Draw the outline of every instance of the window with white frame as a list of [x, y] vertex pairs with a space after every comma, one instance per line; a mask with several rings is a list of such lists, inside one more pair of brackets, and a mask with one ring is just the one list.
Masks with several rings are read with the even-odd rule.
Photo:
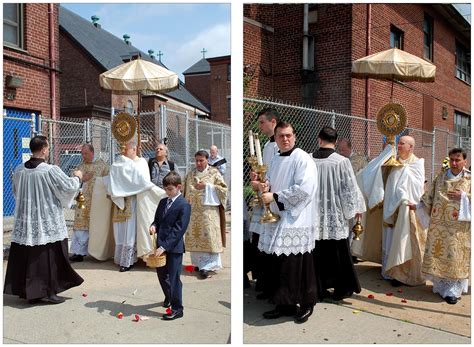
[[23, 27], [23, 4], [7, 3], [3, 3], [3, 39], [4, 45], [10, 46], [23, 49], [24, 40], [23, 35], [24, 28]]

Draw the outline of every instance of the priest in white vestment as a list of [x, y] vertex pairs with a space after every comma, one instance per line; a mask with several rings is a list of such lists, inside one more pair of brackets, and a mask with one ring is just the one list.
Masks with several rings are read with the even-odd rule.
[[449, 153], [449, 168], [438, 175], [433, 182], [430, 189], [425, 193], [416, 211], [422, 213], [427, 210], [429, 228], [427, 236], [426, 247], [422, 267], [422, 271], [426, 278], [433, 283], [433, 292], [438, 294], [449, 304], [456, 304], [462, 294], [468, 292], [471, 254], [471, 206], [470, 202], [471, 196], [471, 172], [465, 168], [467, 161], [467, 152], [460, 148], [452, 148]]
[[156, 186], [150, 179], [148, 164], [145, 159], [137, 156], [137, 145], [134, 140], [126, 144], [124, 153], [111, 165], [109, 176], [104, 176], [104, 183], [114, 204], [112, 216], [115, 244], [114, 262], [120, 267], [118, 271], [123, 272], [130, 270], [139, 257], [144, 257], [150, 254], [154, 248], [148, 229], [153, 220], [157, 205], [165, 194], [164, 190]]
[[271, 268], [265, 270], [271, 271], [276, 281], [276, 290], [272, 298], [276, 305], [275, 309], [264, 313], [264, 318], [273, 319], [286, 315], [294, 316], [295, 323], [305, 323], [313, 311], [313, 307], [319, 299], [317, 278], [315, 271], [313, 258], [314, 240], [314, 221], [312, 215], [313, 209], [312, 202], [314, 197], [315, 183], [314, 179], [317, 175], [316, 166], [309, 154], [295, 146], [296, 137], [292, 125], [288, 123], [280, 122], [275, 126], [275, 137], [280, 153], [271, 160], [267, 175], [267, 181], [261, 184], [263, 202], [270, 205], [272, 212], [280, 215], [280, 220], [274, 223], [265, 223], [259, 239], [258, 249], [272, 256]]
[[[316, 185], [314, 200], [314, 218], [316, 225], [315, 239], [316, 243], [314, 254], [316, 272], [320, 278], [324, 297], [330, 297], [334, 300], [341, 300], [361, 291], [359, 280], [353, 264], [350, 248], [350, 222], [353, 218], [361, 216], [366, 210], [364, 198], [359, 188], [349, 159], [335, 152], [335, 147], [337, 139], [337, 133], [335, 129], [330, 127], [323, 127], [318, 136], [319, 149], [312, 154], [319, 175], [315, 177]], [[329, 287], [335, 289], [331, 295], [328, 291]]]
[[[373, 159], [361, 173], [362, 191], [368, 202], [367, 206], [371, 211], [367, 212], [361, 250], [356, 255], [363, 259], [372, 260], [368, 254], [380, 253], [380, 248], [374, 249], [377, 245], [376, 239], [380, 239], [376, 234], [381, 232], [381, 251], [382, 273], [383, 278], [390, 280], [393, 286], [398, 286], [404, 284], [414, 286], [426, 283], [421, 272], [421, 268], [426, 239], [426, 230], [420, 224], [415, 212], [410, 210], [409, 205], [419, 203], [424, 191], [425, 172], [424, 167], [424, 159], [417, 158], [413, 153], [415, 145], [414, 139], [410, 136], [402, 136], [398, 143], [398, 160], [404, 165], [400, 166], [381, 166], [391, 157], [392, 145], [387, 145], [384, 150], [377, 158]], [[375, 218], [380, 206], [382, 214], [381, 219]]]
[[222, 268], [221, 254], [226, 246], [226, 232], [225, 209], [227, 199], [228, 191], [227, 185], [218, 169], [207, 164], [209, 155], [205, 150], [201, 150], [195, 153], [195, 168], [187, 173], [184, 188], [183, 195], [191, 203], [191, 216], [187, 231], [185, 235], [185, 244], [186, 250], [190, 252], [192, 264], [199, 269], [199, 274], [202, 279], [206, 279], [212, 277], [216, 272]]
[[58, 166], [46, 164], [49, 154], [49, 144], [45, 136], [36, 136], [30, 140], [31, 159], [17, 167], [13, 175], [13, 190], [16, 202], [12, 235], [12, 241], [7, 265], [4, 289], [5, 294], [16, 295], [27, 300], [31, 304], [42, 302], [57, 304], [64, 302], [66, 298], [58, 297], [56, 294], [81, 284], [83, 280], [74, 270], [71, 266], [68, 259], [68, 232], [64, 216], [63, 208], [70, 208], [79, 189], [82, 172], [78, 170], [73, 173], [74, 177], [68, 177]]
[[[271, 274], [266, 269], [272, 265], [268, 263], [269, 258], [265, 256], [265, 253], [258, 250], [259, 236], [263, 226], [260, 222], [263, 212], [263, 207], [255, 205], [252, 209], [252, 214], [249, 229], [252, 234], [251, 248], [251, 255], [247, 255], [253, 258], [252, 264], [250, 266], [252, 270], [252, 279], [256, 280], [255, 290], [264, 292], [257, 295], [257, 299], [269, 299], [276, 288], [271, 286], [272, 279], [267, 277]], [[280, 120], [280, 115], [274, 108], [265, 108], [258, 113], [258, 126], [261, 132], [266, 135], [269, 139], [265, 144], [263, 148], [262, 158], [263, 164], [268, 166], [273, 157], [278, 154], [278, 147], [275, 141], [274, 134], [274, 129], [276, 125]], [[252, 188], [260, 194], [258, 186], [259, 184], [257, 173], [251, 172], [251, 180]], [[248, 256], [244, 254], [244, 257]]]

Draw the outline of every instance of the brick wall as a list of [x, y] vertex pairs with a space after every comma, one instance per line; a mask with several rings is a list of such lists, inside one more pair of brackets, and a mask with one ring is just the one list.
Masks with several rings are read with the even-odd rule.
[[185, 75], [185, 88], [189, 91], [201, 101], [206, 107], [210, 108], [211, 102], [211, 95], [209, 86], [211, 81], [210, 73], [194, 75]]
[[[432, 99], [433, 107], [432, 122], [434, 126], [454, 130], [454, 110], [470, 114], [470, 86], [455, 77], [455, 38], [459, 39], [468, 48], [470, 42], [464, 42], [448, 22], [429, 5], [421, 4], [371, 4], [371, 53], [379, 52], [390, 48], [390, 24], [394, 25], [404, 32], [404, 50], [419, 57], [423, 56], [423, 21], [425, 12], [434, 19], [434, 55], [433, 62], [437, 67], [436, 80], [432, 83], [409, 82], [393, 84], [393, 101], [403, 104], [407, 113], [409, 127], [423, 128], [424, 99]], [[309, 25], [309, 34], [315, 37], [314, 102], [304, 101], [319, 108], [365, 117], [366, 87], [365, 79], [351, 78], [351, 62], [366, 55], [367, 4], [317, 4], [313, 6], [317, 13], [317, 22]], [[244, 16], [259, 23], [244, 20], [244, 64], [253, 74], [246, 89], [245, 96], [271, 96], [292, 102], [303, 102], [303, 82], [301, 77], [303, 24], [303, 4], [272, 4], [266, 5], [244, 4]], [[381, 107], [390, 101], [392, 82], [370, 79], [370, 105], [367, 116], [373, 119]], [[445, 121], [441, 117], [443, 105], [447, 107], [449, 116]], [[268, 24], [274, 29], [274, 33], [261, 27]]]
[[[62, 73], [61, 76], [61, 107], [73, 107], [89, 105], [98, 105], [106, 107], [111, 107], [111, 91], [101, 90], [98, 75], [104, 71], [99, 69], [94, 61], [69, 38], [67, 34], [61, 31], [60, 34], [60, 60]], [[126, 101], [119, 104], [126, 105]]]
[[[48, 3], [29, 3], [24, 5], [24, 50], [17, 50], [4, 46], [3, 77], [4, 84], [7, 75], [12, 75], [20, 77], [23, 81], [23, 85], [16, 89], [16, 95], [14, 100], [7, 100], [7, 92], [12, 91], [5, 87], [3, 97], [4, 107], [8, 107], [24, 109], [39, 112], [46, 117], [51, 117], [50, 92], [50, 73], [48, 67], [50, 66], [49, 51], [49, 32]], [[54, 58], [57, 62], [59, 57], [58, 42], [58, 4], [55, 4], [53, 17], [54, 23], [54, 43], [56, 47], [56, 54]], [[60, 74], [56, 74], [56, 112], [59, 116], [59, 108], [60, 100], [59, 94], [60, 82], [59, 84]], [[9, 57], [22, 61], [23, 62], [12, 61]], [[41, 66], [35, 66], [30, 64], [35, 64]]]
[[210, 63], [211, 74], [210, 77], [210, 88], [211, 110], [210, 119], [213, 121], [230, 124], [230, 120], [229, 107], [231, 91], [231, 81], [227, 79], [227, 65], [230, 64], [230, 59], [226, 59], [221, 61]]
[[[390, 48], [390, 23], [404, 32], [404, 50], [419, 57], [423, 56], [423, 21], [425, 12], [433, 18], [434, 28], [434, 49], [433, 62], [437, 68], [435, 82], [431, 83], [408, 82], [404, 84], [395, 83], [393, 87], [394, 102], [402, 104], [407, 112], [409, 127], [423, 128], [423, 95], [433, 99], [433, 126], [454, 130], [454, 123], [453, 114], [455, 109], [470, 114], [470, 86], [455, 77], [455, 42], [456, 34], [446, 20], [430, 7], [422, 4], [400, 4], [396, 5], [380, 4], [372, 4], [371, 53], [382, 51]], [[367, 4], [362, 4], [353, 5], [353, 60], [365, 56], [366, 24]], [[369, 83], [371, 89], [369, 118], [374, 118], [381, 107], [390, 100], [391, 82], [371, 79]], [[365, 81], [352, 79], [352, 113], [359, 115], [364, 115], [365, 95]], [[446, 120], [442, 120], [441, 113], [443, 105], [447, 106], [449, 115]]]

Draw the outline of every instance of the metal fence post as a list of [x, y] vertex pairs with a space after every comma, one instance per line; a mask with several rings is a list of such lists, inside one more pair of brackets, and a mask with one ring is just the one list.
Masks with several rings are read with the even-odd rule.
[[36, 136], [37, 132], [36, 131], [36, 117], [35, 113], [31, 113], [31, 118], [30, 133], [30, 137], [32, 137]]
[[86, 128], [86, 142], [90, 144], [92, 142], [91, 135], [91, 119], [87, 119]]
[[[115, 154], [115, 150], [113, 138], [112, 129], [110, 129], [110, 153], [109, 164], [112, 165], [114, 160]], [[110, 124], [112, 125], [114, 118], [114, 107], [112, 107], [111, 110], [111, 122]]]
[[430, 181], [431, 180], [432, 182], [434, 178], [435, 166], [435, 156], [436, 138], [436, 129], [435, 127], [433, 132], [432, 139], [432, 162], [431, 167], [432, 165]]
[[48, 137], [50, 146], [50, 150], [49, 161], [51, 164], [51, 158], [53, 158], [53, 163], [54, 161], [55, 155], [51, 156], [51, 153], [55, 154], [55, 141], [53, 141], [53, 128], [54, 124], [50, 122], [48, 122]]
[[189, 170], [189, 156], [190, 158], [189, 151], [189, 114], [187, 110], [185, 113], [185, 159], [186, 163], [185, 174], [186, 175]]
[[195, 122], [196, 138], [196, 151], [200, 150], [199, 145], [199, 121], [197, 118]]
[[332, 110], [331, 121], [331, 127], [335, 129], [336, 127], [336, 114], [334, 110]]
[[83, 143], [87, 143], [87, 119], [83, 121]]
[[38, 116], [38, 133], [41, 134], [42, 134], [43, 127], [43, 123], [42, 116], [40, 113]]
[[165, 105], [160, 105], [161, 119], [162, 125], [161, 123], [160, 132], [161, 130], [160, 134], [161, 142], [164, 143], [164, 140], [167, 136], [167, 110]]

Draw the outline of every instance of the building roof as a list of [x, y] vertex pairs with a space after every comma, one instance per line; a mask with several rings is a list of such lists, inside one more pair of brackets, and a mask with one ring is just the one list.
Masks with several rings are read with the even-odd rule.
[[210, 73], [210, 65], [207, 59], [203, 58], [197, 62], [189, 68], [183, 72], [183, 75], [198, 74], [206, 73]]
[[471, 30], [471, 26], [469, 22], [464, 17], [452, 4], [432, 4], [433, 8], [444, 17], [453, 28], [459, 32], [463, 36], [466, 41], [470, 42], [471, 36], [470, 34]]
[[[164, 64], [152, 58], [147, 54], [130, 44], [126, 43], [121, 39], [101, 28], [100, 25], [96, 26], [85, 19], [60, 5], [59, 10], [59, 28], [65, 33], [91, 57], [104, 72], [123, 63], [123, 57], [139, 52], [142, 59], [158, 64], [166, 68]], [[183, 82], [179, 80], [179, 89], [163, 94], [167, 96], [208, 113], [211, 111], [192, 94], [186, 89]]]

